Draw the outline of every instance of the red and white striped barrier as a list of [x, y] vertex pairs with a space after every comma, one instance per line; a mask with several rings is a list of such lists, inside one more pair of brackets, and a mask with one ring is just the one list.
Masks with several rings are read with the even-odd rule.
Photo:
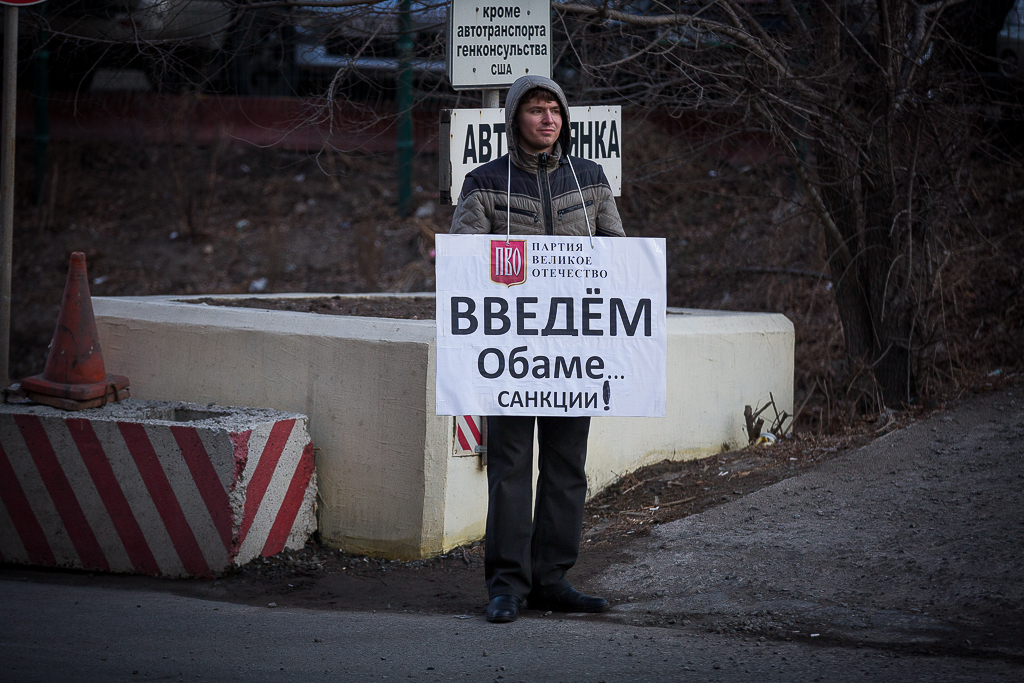
[[483, 441], [483, 417], [466, 415], [455, 417], [455, 454], [458, 456], [477, 455], [481, 453], [480, 447], [485, 445]]
[[130, 400], [74, 414], [40, 405], [0, 404], [0, 561], [168, 576], [210, 576], [255, 558], [302, 546], [315, 528], [316, 485], [312, 449], [305, 416], [260, 409], [229, 408]]

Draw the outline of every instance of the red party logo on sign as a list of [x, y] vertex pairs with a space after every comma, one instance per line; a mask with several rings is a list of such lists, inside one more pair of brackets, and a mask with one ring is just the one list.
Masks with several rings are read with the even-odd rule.
[[513, 241], [499, 240], [492, 240], [490, 247], [490, 276], [492, 281], [507, 286], [522, 284], [526, 281], [526, 240]]

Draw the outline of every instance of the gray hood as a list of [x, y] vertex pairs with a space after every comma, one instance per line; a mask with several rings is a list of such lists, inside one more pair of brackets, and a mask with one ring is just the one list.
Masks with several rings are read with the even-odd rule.
[[570, 115], [567, 100], [560, 86], [548, 77], [529, 75], [518, 78], [509, 89], [505, 103], [506, 134], [508, 148], [518, 165], [523, 165], [518, 144], [519, 133], [515, 115], [521, 99], [528, 91], [537, 87], [541, 87], [553, 93], [559, 101], [562, 111], [562, 126], [558, 140], [561, 155], [566, 155], [570, 147], [571, 139]]

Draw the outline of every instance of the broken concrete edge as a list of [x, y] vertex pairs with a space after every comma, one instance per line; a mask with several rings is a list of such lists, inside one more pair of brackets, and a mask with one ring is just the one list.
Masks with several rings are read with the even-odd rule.
[[71, 413], [39, 404], [17, 403], [0, 405], [0, 503], [0, 562], [168, 576], [213, 576], [259, 557], [302, 548], [316, 528], [317, 479], [305, 415], [260, 408], [131, 399], [117, 404]]
[[114, 403], [83, 413], [72, 413], [36, 403], [20, 403], [34, 414], [49, 416], [87, 417], [91, 420], [110, 421], [135, 421], [169, 426], [173, 425], [192, 424], [222, 429], [231, 433], [240, 433], [250, 429], [253, 423], [274, 421], [280, 419], [306, 419], [305, 415], [263, 408], [220, 405], [214, 402], [203, 404], [181, 401], [130, 399]]

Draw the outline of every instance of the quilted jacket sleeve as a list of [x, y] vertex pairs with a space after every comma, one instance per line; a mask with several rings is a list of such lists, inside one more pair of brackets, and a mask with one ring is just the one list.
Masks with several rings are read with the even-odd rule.
[[599, 176], [601, 183], [598, 188], [597, 199], [598, 208], [596, 220], [596, 234], [604, 236], [625, 236], [624, 231], [615, 200], [603, 170], [599, 168]]
[[484, 234], [492, 232], [492, 222], [490, 217], [493, 213], [487, 205], [485, 195], [478, 187], [476, 179], [472, 174], [467, 176], [452, 221], [450, 234]]

